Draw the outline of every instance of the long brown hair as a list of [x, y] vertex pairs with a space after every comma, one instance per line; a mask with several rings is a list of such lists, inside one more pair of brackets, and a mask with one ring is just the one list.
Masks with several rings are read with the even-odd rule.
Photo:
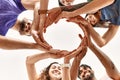
[[50, 80], [49, 71], [50, 67], [54, 64], [60, 64], [57, 62], [52, 62], [51, 64], [42, 71], [38, 80]]

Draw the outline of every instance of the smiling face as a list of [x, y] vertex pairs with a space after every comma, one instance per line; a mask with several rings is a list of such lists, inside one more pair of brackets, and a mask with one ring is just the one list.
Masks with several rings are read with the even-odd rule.
[[81, 66], [79, 69], [79, 74], [78, 75], [81, 80], [92, 80], [94, 78], [94, 74], [93, 70], [89, 67], [85, 65], [86, 66]]
[[60, 64], [52, 64], [49, 70], [49, 75], [51, 79], [56, 79], [60, 80], [62, 77], [62, 73]]
[[25, 18], [20, 22], [20, 26], [19, 31], [21, 35], [27, 35], [27, 36], [31, 35], [30, 32], [31, 30], [32, 20], [30, 20]]
[[95, 25], [100, 22], [100, 12], [99, 11], [93, 14], [87, 14], [86, 19], [90, 24], [94, 26]]

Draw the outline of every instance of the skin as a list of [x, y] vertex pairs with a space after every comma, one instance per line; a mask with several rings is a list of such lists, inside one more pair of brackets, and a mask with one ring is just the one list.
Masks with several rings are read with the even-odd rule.
[[[110, 58], [102, 51], [93, 44], [90, 38], [90, 36], [88, 33], [88, 37], [86, 42], [90, 43], [88, 45], [89, 49], [93, 52], [100, 61], [104, 67], [109, 77], [113, 79], [114, 80], [119, 80], [120, 78], [120, 74], [116, 67]], [[71, 80], [76, 80], [77, 76], [75, 73], [77, 73], [79, 68], [79, 65], [82, 59], [83, 58], [81, 56], [78, 57], [80, 57], [82, 58], [77, 58], [77, 57], [75, 58], [72, 65], [73, 67], [71, 69], [73, 73], [75, 70], [74, 76], [72, 73], [73, 79]], [[79, 21], [81, 21], [76, 18], [71, 18], [70, 21], [75, 21], [77, 24]], [[92, 80], [96, 80], [95, 75]], [[85, 70], [81, 69], [83, 70], [83, 72], [87, 70]], [[87, 31], [88, 29], [85, 30], [88, 32], [90, 31]], [[84, 28], [84, 25], [80, 25], [83, 26]], [[83, 24], [81, 23], [80, 23], [78, 24]], [[88, 70], [90, 70], [89, 68]], [[92, 70], [91, 72], [93, 72]], [[80, 76], [82, 76], [81, 74]]]
[[70, 5], [75, 1], [73, 0], [60, 0], [62, 4], [64, 4], [66, 6]]
[[[119, 28], [119, 26], [113, 24], [111, 24], [108, 26], [108, 30], [102, 36], [97, 31], [95, 31], [95, 29], [92, 27], [92, 25], [95, 25], [96, 23], [99, 23], [99, 20], [101, 20], [99, 19], [100, 18], [95, 16], [95, 15], [90, 15], [86, 18], [87, 19], [87, 21], [84, 20], [83, 23], [88, 24], [88, 26], [85, 27], [89, 30], [89, 32], [94, 41], [93, 39], [99, 47], [102, 47], [107, 44], [110, 40], [113, 39], [113, 37], [115, 36]], [[89, 21], [87, 22], [87, 21]], [[88, 22], [89, 22], [89, 23]]]
[[[90, 43], [89, 47], [91, 50], [96, 56], [99, 59], [103, 66], [103, 65], [109, 77], [112, 78], [113, 80], [119, 80], [120, 79], [120, 74], [116, 67], [110, 58], [105, 53], [98, 48], [91, 41], [89, 41]], [[89, 39], [90, 40], [90, 39]]]
[[[40, 18], [39, 25], [39, 29], [38, 34], [39, 32], [39, 37], [41, 40], [41, 41], [46, 43], [47, 44], [45, 41], [44, 37], [43, 36], [43, 32], [45, 32], [45, 29], [44, 29], [47, 16], [47, 14], [46, 16], [47, 12], [43, 12], [45, 13], [41, 13]], [[48, 10], [48, 6], [49, 0], [40, 0], [40, 10]], [[69, 5], [75, 0], [61, 0], [61, 3], [62, 1], [64, 5]]]
[[[74, 22], [78, 24], [78, 25], [82, 24], [87, 30], [88, 32], [96, 43], [99, 47], [103, 47], [104, 46], [114, 37], [117, 32], [119, 28], [120, 27], [112, 24], [111, 24], [107, 27], [109, 27], [107, 31], [102, 35], [104, 36], [102, 36], [96, 31], [95, 30], [93, 27], [88, 21], [81, 17], [82, 18], [77, 17], [79, 18], [75, 17], [73, 18], [69, 18], [68, 22], [69, 21]], [[93, 18], [92, 16], [92, 21], [91, 21], [93, 25], [93, 23], [97, 24], [94, 22], [98, 22], [99, 18], [98, 20], [95, 16]], [[90, 19], [89, 20], [90, 22]]]
[[[97, 24], [95, 23], [99, 23], [99, 16], [91, 15], [96, 12], [100, 9], [105, 7], [113, 3], [115, 0], [104, 0], [107, 1], [103, 3], [103, 1], [101, 0], [94, 0], [92, 1], [81, 8], [78, 9], [71, 12], [63, 11], [58, 17], [55, 21], [55, 23], [57, 23], [59, 19], [64, 18], [70, 19], [68, 18], [72, 17], [82, 14], [92, 14], [88, 16], [90, 17], [86, 19], [88, 20], [86, 21], [82, 19], [81, 20], [80, 22], [85, 24], [86, 25], [85, 27], [87, 28], [93, 39], [99, 47], [103, 47], [104, 46], [114, 37], [117, 32], [119, 27], [117, 26], [119, 25], [116, 25], [112, 24], [107, 27], [109, 27], [107, 31], [101, 36], [98, 32], [96, 32], [92, 25]], [[102, 4], [99, 4], [100, 3]]]
[[[37, 80], [39, 77], [36, 71], [35, 66], [35, 65], [38, 61], [43, 60], [48, 58], [52, 58], [57, 59], [64, 57], [64, 64], [70, 64], [70, 60], [74, 57], [75, 57], [76, 55], [77, 59], [82, 58], [83, 58], [84, 54], [85, 56], [86, 48], [83, 50], [83, 47], [81, 45], [85, 44], [86, 46], [85, 42], [86, 44], [86, 40], [83, 40], [82, 44], [78, 46], [78, 48], [70, 52], [69, 52], [65, 50], [61, 50], [63, 51], [53, 49], [44, 53], [35, 54], [27, 57], [26, 60], [26, 64], [28, 75], [29, 80]], [[69, 67], [62, 67], [62, 76], [62, 80], [73, 80], [72, 76], [70, 75], [74, 72], [71, 72], [71, 68]], [[57, 72], [56, 74], [60, 74], [61, 74], [61, 73], [60, 69], [61, 70], [59, 66], [60, 65], [56, 65], [56, 68], [52, 69], [49, 71], [49, 75], [51, 76], [51, 80], [52, 80], [56, 79], [55, 75], [52, 73]], [[80, 56], [77, 57], [77, 55], [78, 55]], [[60, 79], [60, 76], [58, 75], [59, 77]], [[54, 71], [55, 70], [57, 71]]]
[[[63, 18], [67, 18], [76, 16], [82, 14], [94, 13], [95, 12], [102, 8], [103, 8], [113, 3], [115, 0], [94, 0], [92, 1], [83, 7], [71, 12], [65, 12], [67, 11], [62, 12], [56, 20], [55, 22], [56, 24], [59, 20], [59, 19]], [[101, 4], [100, 5], [100, 3], [101, 3]]]
[[[81, 73], [80, 76], [79, 74], [80, 79], [85, 80], [86, 79], [90, 79], [88, 78], [94, 74], [94, 71], [87, 67], [85, 70], [83, 67], [80, 67], [79, 69]], [[93, 75], [92, 79], [89, 80], [96, 80], [96, 79]]]
[[[54, 49], [50, 51], [44, 53], [40, 53], [29, 56], [26, 58], [26, 64], [28, 75], [29, 80], [37, 80], [39, 77], [36, 71], [35, 64], [39, 61], [50, 58], [58, 59], [64, 57], [64, 64], [69, 64], [71, 58], [72, 58], [78, 54], [80, 53], [81, 49], [82, 48], [78, 48], [78, 49], [71, 52], [66, 51], [64, 50], [62, 51], [58, 50], [54, 50]], [[51, 65], [55, 67], [51, 67], [49, 73], [49, 74], [51, 78], [51, 80], [56, 80], [54, 79], [59, 80], [61, 75], [61, 71], [62, 70], [62, 80], [71, 80], [70, 73], [70, 67], [62, 67], [62, 69], [61, 70], [59, 66], [58, 64], [54, 64], [56, 65]], [[66, 77], [67, 76], [69, 77]]]
[[[54, 51], [53, 49], [53, 52], [49, 51], [50, 52], [36, 54], [32, 55], [27, 57], [26, 62], [26, 64], [28, 75], [29, 80], [37, 80], [39, 77], [36, 71], [35, 67], [35, 63], [39, 61], [44, 59], [51, 58], [57, 59], [63, 57], [64, 56], [64, 52], [63, 54], [58, 53], [61, 51], [56, 50]], [[65, 53], [66, 53], [66, 52], [65, 51]], [[57, 69], [58, 69], [58, 68], [57, 67]], [[54, 70], [55, 70], [55, 69], [54, 68]], [[50, 72], [49, 71], [49, 73], [50, 73]], [[52, 73], [51, 74], [52, 76]]]
[[82, 60], [86, 54], [87, 50], [87, 46], [86, 41], [88, 39], [84, 38], [82, 40], [81, 46], [80, 44], [81, 48], [80, 46], [81, 50], [78, 55], [75, 56], [73, 60], [70, 72], [71, 72], [71, 80], [76, 80], [78, 76], [77, 77], [78, 73], [79, 66]]
[[49, 72], [50, 77], [51, 75], [51, 80], [54, 80], [55, 78], [59, 80], [60, 78], [61, 80], [62, 74], [62, 70], [60, 64], [54, 64], [50, 67]]
[[[119, 28], [119, 26], [117, 25], [112, 24], [108, 25], [107, 25], [108, 30], [102, 35], [101, 35], [96, 31], [95, 30], [93, 27], [93, 25], [94, 25], [100, 22], [100, 16], [101, 14], [98, 10], [97, 12], [98, 14], [89, 13], [89, 14], [86, 19], [87, 19], [87, 21], [82, 18], [77, 20], [76, 18], [76, 22], [74, 19], [73, 23], [74, 22], [78, 23], [76, 24], [81, 23], [85, 23], [81, 25], [84, 25], [86, 29], [88, 29], [89, 32], [91, 36], [98, 46], [101, 47], [105, 46], [107, 43], [111, 41], [116, 34]], [[61, 15], [60, 13], [63, 12], [58, 8], [54, 8], [52, 9], [48, 12], [49, 16], [48, 20], [47, 18], [46, 26], [47, 28], [47, 26], [52, 24], [52, 22], [55, 22], [51, 20], [52, 18], [54, 20], [55, 17], [53, 17], [55, 13], [57, 16], [57, 13]], [[104, 24], [100, 26], [105, 27], [107, 26], [105, 24]], [[89, 4], [89, 3], [85, 5], [82, 7], [83, 8]], [[69, 16], [75, 15], [73, 14], [71, 15], [66, 15]], [[73, 13], [71, 12], [65, 12], [68, 13]], [[80, 8], [76, 10], [82, 9]], [[68, 20], [71, 19], [70, 17]], [[96, 0], [95, 0], [93, 1], [98, 1]], [[110, 3], [109, 0], [108, 2]], [[95, 10], [94, 12], [96, 12]], [[50, 18], [50, 21], [49, 19]]]
[[[38, 49], [46, 51], [46, 49], [45, 49], [36, 43], [32, 42], [28, 42], [20, 40], [7, 37], [0, 35], [0, 44], [1, 42], [0, 48], [3, 49], [11, 50], [16, 49]], [[40, 1], [38, 0], [21, 0], [21, 2], [26, 9], [33, 10], [36, 2]], [[16, 22], [12, 29], [17, 30], [19, 29], [18, 25], [17, 27], [18, 21], [16, 21]], [[12, 45], [15, 44], [17, 45]], [[7, 46], [6, 44], [7, 42]]]

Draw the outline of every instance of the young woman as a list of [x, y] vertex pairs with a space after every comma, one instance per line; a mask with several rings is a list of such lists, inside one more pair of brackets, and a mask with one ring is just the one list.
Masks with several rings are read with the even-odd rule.
[[[86, 17], [88, 21], [88, 22], [82, 19], [79, 21], [82, 23], [88, 26], [86, 27], [89, 31], [90, 34], [94, 40], [97, 44], [97, 45], [101, 47], [105, 45], [114, 37], [118, 30], [119, 28], [120, 22], [119, 18], [120, 20], [120, 14], [119, 16], [120, 12], [120, 5], [119, 7], [120, 1], [118, 0], [105, 0], [105, 2], [104, 2], [101, 0], [93, 0], [84, 6], [78, 9], [71, 12], [65, 12], [67, 11], [62, 12], [56, 20], [57, 21], [61, 18], [68, 18], [76, 16], [82, 14], [90, 14]], [[111, 25], [108, 25], [108, 29], [103, 36], [100, 36], [98, 32], [95, 31], [92, 25], [94, 25], [102, 21], [103, 22], [107, 22]]]
[[[74, 57], [79, 54], [81, 54], [82, 49], [80, 48], [78, 48], [78, 49], [71, 52], [65, 51], [56, 51], [50, 52], [49, 50], [49, 52], [37, 54], [30, 56], [27, 57], [26, 64], [28, 75], [29, 80], [71, 80], [70, 71], [71, 67], [70, 66], [70, 59]], [[62, 65], [61, 63], [61, 65], [56, 62], [51, 63], [47, 68], [45, 68], [41, 74], [37, 74], [35, 66], [35, 63], [41, 60], [49, 58], [53, 58], [56, 59], [61, 58], [64, 57], [64, 61]]]

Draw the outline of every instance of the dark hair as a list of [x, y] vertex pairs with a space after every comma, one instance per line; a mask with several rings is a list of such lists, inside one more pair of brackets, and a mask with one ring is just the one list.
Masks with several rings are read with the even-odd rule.
[[84, 69], [88, 68], [92, 70], [92, 69], [89, 65], [83, 64], [79, 66], [78, 73], [78, 78], [80, 78], [79, 74], [80, 75], [81, 74], [80, 69], [80, 67], [83, 67]]
[[58, 0], [59, 7], [60, 6], [64, 6], [66, 5], [62, 4], [60, 0]]
[[20, 20], [19, 26], [20, 24], [19, 30], [20, 32], [24, 31], [25, 25], [26, 23], [24, 19], [21, 21]]
[[40, 76], [39, 80], [42, 80], [40, 79], [45, 80], [50, 80], [49, 71], [50, 67], [54, 64], [60, 64], [58, 62], [54, 62], [52, 63], [47, 67], [46, 67], [40, 75]]
[[[108, 28], [111, 23], [108, 21], [102, 21], [100, 18], [99, 22], [91, 26], [95, 27]], [[100, 11], [96, 11], [98, 12], [92, 14], [92, 15], [99, 16], [100, 15]], [[87, 14], [86, 13], [85, 18], [89, 15], [91, 14]]]

